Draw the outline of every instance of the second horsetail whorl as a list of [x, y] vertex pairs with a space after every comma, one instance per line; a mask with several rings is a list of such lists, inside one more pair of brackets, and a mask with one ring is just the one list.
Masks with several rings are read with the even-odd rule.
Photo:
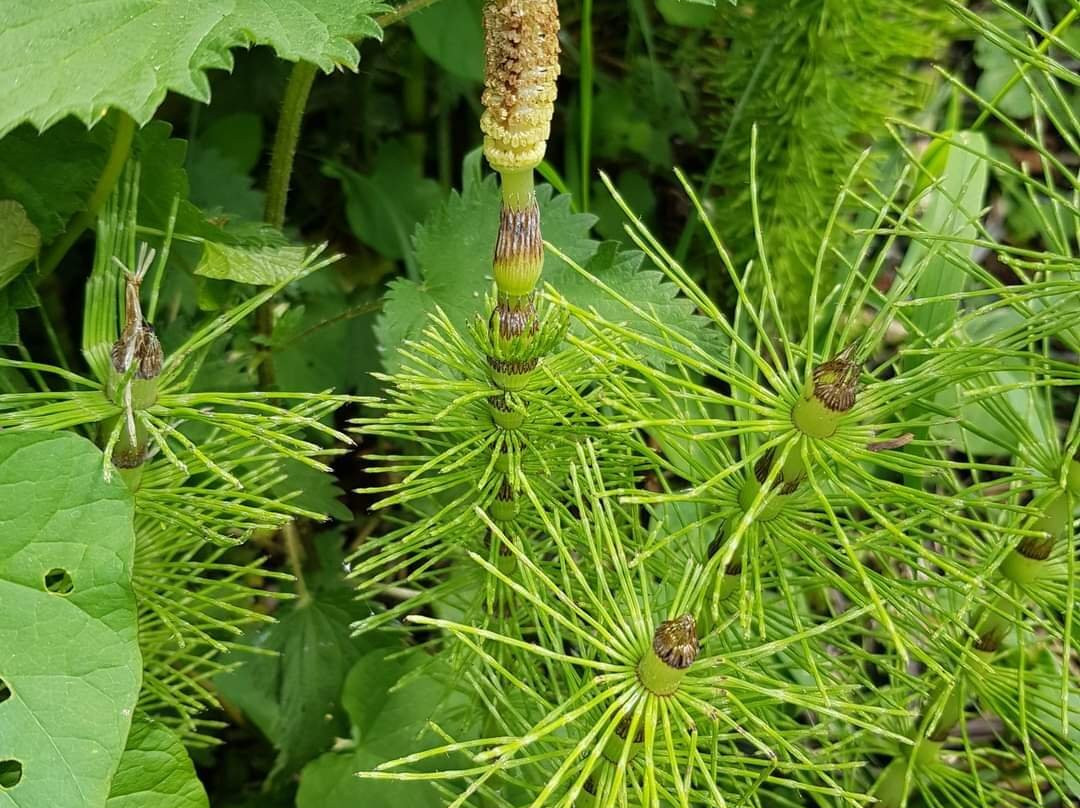
[[485, 137], [485, 154], [492, 167], [503, 175], [535, 169], [544, 157], [556, 96], [556, 80], [559, 74], [558, 9], [556, 0], [488, 0], [484, 12], [485, 42], [485, 89], [482, 99], [485, 110], [481, 122]]

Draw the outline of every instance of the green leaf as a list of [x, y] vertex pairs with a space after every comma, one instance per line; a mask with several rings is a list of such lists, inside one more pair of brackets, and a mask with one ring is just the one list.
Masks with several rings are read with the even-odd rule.
[[0, 345], [17, 345], [19, 341], [19, 323], [17, 310], [12, 304], [9, 293], [4, 289], [0, 289]]
[[0, 790], [2, 808], [100, 808], [105, 805], [112, 777], [121, 759], [140, 687], [141, 663], [137, 640], [136, 606], [131, 581], [134, 546], [132, 497], [120, 479], [103, 480], [103, 456], [93, 444], [71, 433], [10, 433], [0, 437], [0, 627], [0, 674], [11, 695], [0, 704], [0, 761], [18, 761], [22, 770], [18, 784]]
[[[984, 401], [960, 399], [959, 391], [949, 388], [937, 396], [936, 403], [940, 406], [959, 413], [962, 422], [950, 421], [934, 425], [931, 432], [935, 438], [947, 440], [955, 451], [963, 451], [976, 456], [1003, 456], [1014, 454], [1029, 434], [1034, 445], [1047, 446], [1053, 439], [1045, 433], [1040, 412], [1041, 400], [1037, 393], [1035, 371], [1010, 370], [988, 373], [979, 379], [980, 383], [996, 385], [1016, 385], [1013, 389], [998, 394], [991, 405]], [[968, 343], [975, 345], [991, 342], [998, 332], [1017, 328], [1023, 320], [1022, 314], [1010, 309], [998, 309], [979, 316], [966, 325], [963, 336]], [[1018, 433], [1017, 424], [1025, 424], [1026, 433]], [[974, 427], [982, 434], [977, 434], [964, 426]], [[1053, 419], [1046, 412], [1047, 422]]]
[[484, 43], [482, 23], [482, 0], [442, 0], [440, 2], [408, 17], [409, 25], [421, 50], [440, 67], [463, 79], [481, 82], [484, 76]]
[[141, 225], [162, 230], [166, 230], [174, 201], [179, 199], [175, 229], [179, 233], [215, 240], [223, 240], [223, 231], [209, 223], [201, 210], [189, 200], [190, 186], [185, 167], [188, 145], [186, 140], [171, 137], [172, 127], [163, 121], [153, 121], [137, 133], [133, 149], [141, 165], [138, 218]]
[[19, 343], [19, 329], [18, 310], [32, 308], [39, 306], [39, 299], [29, 274], [21, 274], [5, 287], [0, 289], [0, 345], [14, 345]]
[[111, 135], [108, 126], [99, 126], [91, 133], [74, 121], [66, 121], [39, 135], [29, 127], [21, 127], [0, 140], [0, 199], [14, 199], [22, 205], [30, 219], [40, 232], [43, 243], [49, 243], [62, 232], [71, 216], [84, 208], [105, 163], [107, 149], [97, 141]]
[[[455, 193], [417, 232], [414, 246], [423, 282], [398, 279], [390, 285], [376, 329], [385, 365], [391, 370], [397, 365], [396, 348], [406, 339], [416, 339], [427, 323], [427, 314], [439, 306], [461, 330], [479, 309], [490, 286], [491, 263], [497, 236], [500, 198], [493, 176], [483, 183], [470, 185], [463, 194]], [[618, 251], [613, 241], [602, 245], [588, 236], [596, 217], [572, 212], [569, 195], [554, 196], [551, 186], [543, 185], [537, 189], [544, 238], [619, 294], [665, 320], [667, 324], [697, 339], [706, 323], [693, 315], [693, 305], [677, 295], [677, 289], [657, 271], [641, 270], [642, 254]], [[593, 307], [612, 321], [632, 323], [651, 335], [656, 330], [626, 307], [563, 261], [549, 254], [545, 259], [542, 282], [549, 282], [577, 306]]]
[[[927, 155], [926, 168], [941, 183], [929, 192], [926, 212], [921, 218], [921, 225], [928, 235], [971, 239], [975, 237], [975, 222], [982, 211], [988, 184], [987, 141], [983, 134], [970, 132], [957, 132], [953, 139], [965, 148], [953, 147], [947, 144]], [[930, 256], [931, 248], [922, 243], [912, 243], [899, 270], [901, 274], [911, 273], [925, 261], [914, 294], [915, 298], [952, 294], [964, 290], [967, 274], [944, 250]], [[912, 321], [917, 328], [929, 337], [949, 329], [956, 318], [957, 300], [945, 300], [920, 305], [910, 309]]]
[[254, 188], [252, 178], [238, 168], [236, 162], [215, 148], [202, 146], [188, 162], [191, 201], [210, 215], [219, 218], [235, 216], [249, 220], [257, 220], [262, 217], [265, 204], [265, 194]]
[[[415, 749], [415, 738], [429, 718], [437, 713], [444, 715], [453, 702], [453, 690], [432, 675], [436, 671], [445, 676], [451, 671], [422, 650], [413, 649], [403, 653], [399, 650], [380, 648], [365, 655], [349, 672], [341, 699], [354, 727], [358, 744], [388, 759]], [[429, 666], [421, 676], [405, 678], [423, 666]]]
[[204, 148], [215, 150], [225, 158], [234, 163], [236, 170], [246, 174], [254, 169], [263, 155], [264, 138], [262, 117], [252, 112], [237, 112], [219, 117], [198, 134], [196, 153]]
[[367, 751], [357, 751], [350, 754], [331, 753], [325, 754], [306, 766], [302, 773], [296, 803], [297, 808], [353, 808], [361, 805], [384, 806], [408, 806], [412, 808], [442, 808], [447, 804], [429, 783], [413, 783], [384, 780], [367, 780], [356, 777], [356, 771], [370, 770], [387, 759]]
[[709, 26], [716, 17], [717, 8], [715, 0], [657, 0], [657, 9], [663, 17], [669, 24], [693, 28], [704, 28]]
[[113, 779], [106, 808], [210, 808], [207, 795], [195, 772], [193, 764], [178, 737], [167, 727], [140, 713], [134, 720], [120, 764]]
[[34, 259], [40, 248], [41, 241], [40, 232], [29, 219], [23, 206], [14, 200], [0, 200], [0, 288], [4, 287], [17, 277], [30, 261]]
[[209, 69], [233, 69], [232, 48], [268, 44], [283, 60], [312, 62], [328, 73], [339, 66], [356, 70], [360, 56], [352, 41], [365, 37], [381, 38], [381, 31], [371, 15], [387, 8], [374, 0], [296, 0], [272, 5], [260, 0], [104, 0], [92, 3], [71, 3], [66, 0], [10, 0], [5, 4], [3, 29], [0, 33], [0, 136], [25, 120], [42, 130], [70, 114], [91, 126], [111, 107], [123, 110], [142, 124], [148, 121], [170, 90], [206, 103], [210, 98]]
[[294, 276], [302, 268], [307, 249], [301, 246], [271, 246], [241, 247], [207, 242], [204, 246], [203, 255], [195, 271], [196, 275], [212, 279], [227, 280], [258, 285], [273, 285]]
[[381, 146], [376, 157], [374, 173], [366, 176], [335, 164], [326, 164], [323, 173], [340, 181], [347, 200], [346, 212], [351, 229], [361, 241], [389, 259], [398, 260], [409, 254], [409, 240], [418, 223], [424, 220], [442, 199], [442, 190], [436, 181], [422, 177], [422, 167], [412, 152], [402, 142], [390, 141]]
[[[370, 770], [383, 761], [419, 750], [422, 744], [421, 735], [431, 742], [436, 737], [426, 730], [427, 720], [437, 714], [441, 728], [453, 734], [464, 730], [463, 722], [454, 720], [453, 713], [461, 710], [465, 700], [446, 683], [453, 680], [448, 666], [418, 649], [406, 651], [382, 648], [367, 653], [349, 672], [341, 698], [352, 721], [356, 747], [348, 754], [330, 753], [309, 764], [302, 772], [297, 808], [347, 808], [354, 805], [403, 805], [437, 808], [445, 803], [430, 784], [367, 780], [354, 777], [357, 771]], [[440, 763], [428, 761], [429, 767], [433, 768]]]
[[[637, 251], [621, 251], [617, 242], [602, 242], [597, 253], [585, 266], [589, 274], [661, 322], [664, 326], [698, 342], [717, 337], [705, 318], [696, 315], [693, 302], [680, 295], [676, 286], [668, 282], [659, 270], [642, 268], [644, 255]], [[568, 271], [552, 282], [570, 301], [595, 309], [605, 320], [625, 324], [638, 334], [664, 340], [663, 331], [620, 301], [601, 290], [579, 273]], [[662, 366], [666, 358], [659, 352], [649, 350], [644, 357], [653, 365]]]
[[[373, 330], [378, 305], [366, 299], [367, 293], [348, 296], [341, 290], [337, 296], [310, 295], [303, 305], [291, 309], [276, 324], [273, 339], [275, 370], [281, 389], [316, 392], [332, 388], [339, 392], [357, 391], [363, 394], [376, 394], [379, 388], [371, 373], [380, 369]], [[349, 346], [349, 350], [341, 350], [342, 345]]]
[[[278, 622], [249, 638], [251, 646], [271, 654], [253, 656], [235, 671], [218, 677], [214, 682], [224, 698], [245, 711], [279, 752], [271, 777], [287, 776], [329, 748], [335, 738], [347, 734], [348, 723], [341, 705], [341, 689], [350, 668], [371, 645], [375, 637], [350, 638], [350, 624], [368, 612], [365, 606], [356, 601], [353, 591], [343, 583], [340, 553], [325, 553], [328, 559], [323, 574], [309, 577], [310, 598], [283, 609]], [[323, 535], [329, 542], [334, 534]]]

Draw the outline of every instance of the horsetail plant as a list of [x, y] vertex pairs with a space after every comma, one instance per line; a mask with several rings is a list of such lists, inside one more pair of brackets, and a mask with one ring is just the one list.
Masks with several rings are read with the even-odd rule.
[[[538, 117], [522, 116], [516, 141], [501, 103], [513, 95], [499, 71], [508, 63], [530, 77], [524, 56], [547, 48], [552, 29], [531, 27], [514, 2], [490, 2], [484, 11], [488, 26], [487, 155], [504, 182], [491, 317], [477, 319], [471, 345], [438, 313], [423, 340], [404, 348], [409, 370], [387, 378], [391, 396], [364, 431], [416, 443], [417, 451], [385, 459], [387, 504], [407, 505], [402, 526], [371, 543], [357, 569], [362, 593], [387, 595], [399, 579], [425, 589], [359, 625], [362, 629], [404, 616], [416, 636], [450, 653], [460, 686], [480, 706], [481, 724], [459, 734], [430, 722], [441, 742], [359, 774], [362, 778], [435, 782], [452, 806], [866, 805], [905, 806], [1068, 804], [1080, 786], [1076, 766], [1075, 514], [1080, 495], [1080, 405], [1071, 400], [1065, 424], [1054, 391], [1076, 389], [1077, 329], [1059, 310], [1080, 300], [1075, 263], [1078, 179], [1045, 143], [1048, 130], [1074, 145], [1080, 134], [1060, 84], [1076, 77], [1046, 54], [1063, 43], [1075, 13], [1050, 30], [1028, 20], [1035, 45], [978, 22], [957, 2], [952, 10], [1017, 59], [1017, 75], [1034, 99], [1034, 136], [950, 75], [945, 79], [982, 110], [971, 131], [940, 135], [905, 121], [888, 124], [903, 165], [883, 184], [864, 181], [868, 152], [854, 163], [819, 234], [805, 311], [795, 311], [772, 260], [775, 235], [761, 213], [757, 131], [751, 131], [748, 200], [755, 258], [738, 267], [706, 207], [679, 174], [734, 294], [734, 311], [726, 314], [607, 184], [628, 219], [626, 236], [709, 322], [694, 338], [548, 245], [548, 249], [637, 319], [629, 325], [568, 301], [551, 285], [537, 292], [539, 239], [527, 223]], [[1036, 212], [1048, 251], [1000, 245], [983, 222], [986, 191], [996, 175]], [[1039, 156], [1041, 172], [1015, 169], [988, 152], [976, 129], [992, 115]], [[989, 250], [1017, 276], [1005, 284], [977, 259]], [[916, 154], [904, 130], [939, 142], [926, 156]], [[990, 742], [973, 740], [975, 717], [990, 725]], [[548, 105], [546, 93], [529, 84], [527, 97]]]
[[[473, 552], [471, 559], [516, 595], [518, 609], [536, 614], [529, 640], [480, 626], [419, 615], [409, 616], [410, 623], [447, 630], [489, 669], [469, 674], [478, 685], [495, 684], [489, 705], [498, 735], [476, 740], [453, 741], [385, 764], [362, 777], [410, 780], [462, 780], [468, 783], [451, 805], [464, 805], [472, 795], [497, 806], [615, 806], [632, 800], [643, 805], [734, 805], [753, 798], [763, 786], [784, 789], [795, 786], [813, 795], [859, 804], [834, 775], [851, 767], [842, 750], [845, 732], [874, 732], [883, 719], [904, 714], [900, 710], [857, 705], [847, 699], [856, 686], [838, 666], [830, 670], [828, 688], [788, 680], [791, 666], [802, 666], [800, 646], [868, 613], [867, 606], [796, 629], [784, 619], [772, 624], [764, 637], [748, 639], [729, 622], [702, 637], [693, 614], [693, 593], [705, 571], [694, 562], [664, 578], [644, 563], [630, 566], [634, 551], [645, 543], [639, 508], [622, 506], [606, 487], [592, 443], [585, 443], [570, 471], [571, 503], [540, 515], [545, 525], [540, 541], [526, 545], [507, 534], [483, 512], [480, 516], [517, 564], [509, 571]], [[404, 767], [460, 752], [472, 754], [474, 765], [433, 772], [401, 772]], [[813, 754], [804, 748], [811, 738], [829, 754]], [[509, 660], [498, 652], [502, 646], [516, 652]], [[798, 714], [814, 715], [811, 722], [799, 721]], [[883, 729], [882, 733], [902, 742], [902, 737]]]
[[80, 430], [103, 449], [103, 476], [121, 475], [134, 496], [136, 536], [133, 582], [139, 613], [139, 638], [144, 664], [140, 709], [174, 727], [189, 745], [214, 743], [209, 731], [220, 724], [199, 715], [218, 702], [208, 683], [214, 675], [239, 664], [243, 657], [224, 655], [247, 647], [237, 641], [246, 626], [273, 618], [251, 608], [259, 596], [283, 597], [253, 583], [255, 578], [273, 582], [290, 576], [262, 568], [263, 560], [236, 564], [224, 554], [258, 531], [275, 530], [297, 518], [324, 519], [322, 515], [293, 503], [296, 496], [277, 493], [288, 481], [280, 466], [286, 459], [327, 471], [326, 460], [344, 450], [311, 440], [309, 434], [348, 443], [351, 439], [326, 425], [325, 419], [350, 399], [328, 394], [211, 392], [191, 389], [213, 343], [287, 284], [335, 261], [315, 249], [291, 275], [215, 318], [166, 356], [152, 325], [152, 311], [143, 308], [143, 287], [149, 279], [157, 289], [171, 242], [164, 241], [158, 262], [146, 243], [136, 247], [139, 169], [132, 166], [99, 217], [94, 265], [88, 283], [82, 350], [93, 377], [40, 363], [0, 358], [0, 366], [39, 375], [50, 374], [69, 388], [0, 395], [0, 430]]

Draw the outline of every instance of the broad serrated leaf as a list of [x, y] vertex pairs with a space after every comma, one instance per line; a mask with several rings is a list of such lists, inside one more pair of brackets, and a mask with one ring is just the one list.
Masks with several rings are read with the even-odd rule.
[[113, 778], [106, 808], [210, 808], [207, 795], [195, 772], [193, 764], [180, 740], [168, 727], [140, 713], [133, 722], [119, 766]]
[[271, 777], [287, 776], [330, 747], [334, 738], [347, 734], [348, 723], [341, 705], [341, 690], [349, 669], [373, 643], [375, 637], [351, 638], [349, 625], [367, 612], [366, 607], [355, 600], [352, 590], [343, 584], [340, 554], [323, 553], [328, 556], [322, 575], [309, 577], [310, 597], [282, 610], [277, 623], [248, 638], [251, 645], [269, 654], [250, 657], [239, 669], [214, 680], [224, 698], [244, 710], [279, 752]]
[[29, 262], [33, 260], [40, 248], [41, 238], [38, 228], [30, 221], [23, 206], [15, 200], [0, 200], [0, 288], [5, 287], [19, 275]]
[[9, 0], [4, 6], [4, 25], [0, 33], [0, 136], [25, 120], [42, 130], [70, 114], [91, 126], [110, 108], [122, 109], [141, 124], [147, 122], [170, 90], [206, 103], [211, 96], [207, 70], [233, 68], [232, 48], [267, 44], [283, 59], [312, 62], [327, 72], [339, 67], [356, 68], [360, 58], [353, 41], [366, 37], [381, 38], [381, 30], [371, 15], [387, 8], [374, 0], [288, 0], [272, 5], [260, 0], [103, 0], [75, 3], [64, 0]]
[[[367, 294], [347, 296], [343, 290], [334, 295], [309, 295], [304, 304], [289, 310], [276, 324], [272, 344], [277, 380], [282, 389], [311, 392], [333, 389], [340, 393], [376, 394], [379, 386], [370, 374], [380, 369], [373, 330], [378, 304], [365, 299]], [[342, 345], [349, 346], [349, 350], [341, 350]]]
[[71, 216], [84, 208], [106, 161], [106, 149], [101, 143], [109, 141], [110, 133], [105, 125], [89, 132], [75, 121], [66, 121], [41, 134], [36, 133], [28, 126], [19, 128], [0, 140], [0, 199], [12, 199], [19, 202], [40, 232], [43, 243], [49, 243], [62, 232]]
[[[662, 323], [664, 327], [696, 341], [719, 338], [706, 319], [696, 314], [693, 302], [680, 295], [676, 286], [668, 282], [659, 270], [642, 268], [644, 255], [637, 251], [620, 250], [617, 242], [602, 242], [596, 254], [585, 267], [590, 275], [643, 311], [640, 315], [624, 303], [596, 286], [590, 279], [575, 271], [562, 273], [558, 280], [552, 282], [568, 300], [593, 309], [607, 321], [625, 324], [636, 333], [664, 341], [664, 331], [649, 321], [648, 315]], [[659, 351], [645, 351], [645, 358], [654, 365], [662, 365], [666, 360]]]
[[0, 790], [2, 808], [103, 808], [111, 781], [123, 752], [141, 682], [141, 659], [138, 646], [136, 607], [131, 583], [134, 543], [132, 498], [120, 478], [104, 481], [102, 453], [88, 441], [70, 433], [19, 433], [0, 436], [0, 625], [0, 677], [11, 694], [0, 703], [0, 762], [19, 761], [18, 783]]
[[210, 216], [217, 218], [236, 216], [249, 220], [257, 220], [262, 217], [265, 205], [265, 194], [253, 187], [253, 181], [250, 175], [238, 168], [237, 163], [214, 147], [201, 146], [188, 161], [188, 171], [191, 201]]
[[[422, 278], [420, 283], [401, 278], [391, 284], [376, 329], [385, 366], [391, 370], [397, 365], [396, 349], [404, 340], [416, 338], [426, 325], [428, 313], [440, 306], [460, 330], [472, 315], [479, 311], [491, 282], [491, 265], [498, 228], [500, 197], [493, 176], [484, 181], [470, 184], [462, 194], [455, 193], [417, 232], [414, 247]], [[614, 243], [601, 244], [588, 236], [595, 219], [592, 215], [573, 213], [569, 195], [553, 196], [552, 187], [543, 184], [537, 191], [544, 239], [611, 288], [617, 294], [660, 317], [669, 326], [697, 339], [706, 322], [693, 314], [693, 304], [678, 296], [678, 289], [657, 271], [641, 269], [641, 253], [619, 251]], [[559, 258], [548, 253], [541, 281], [550, 283], [571, 302], [584, 308], [594, 308], [610, 320], [631, 323], [650, 334], [656, 330], [628, 307]]]
[[[344, 493], [337, 483], [337, 478], [331, 473], [321, 471], [294, 460], [289, 460], [281, 464], [280, 470], [288, 476], [285, 480], [274, 487], [274, 495], [281, 497], [289, 496], [290, 504], [325, 515], [335, 520], [348, 522], [353, 516], [350, 510], [339, 499]], [[289, 390], [301, 389], [286, 383], [282, 380], [284, 387]], [[280, 371], [276, 365], [279, 376], [281, 381]]]
[[212, 279], [227, 280], [258, 285], [273, 285], [294, 276], [302, 268], [307, 249], [301, 246], [271, 246], [243, 247], [207, 242], [204, 246], [203, 255], [195, 271], [196, 275]]

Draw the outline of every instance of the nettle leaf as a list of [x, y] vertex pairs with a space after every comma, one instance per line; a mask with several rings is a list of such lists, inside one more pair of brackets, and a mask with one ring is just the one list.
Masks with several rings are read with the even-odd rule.
[[281, 609], [278, 622], [249, 638], [251, 646], [270, 654], [253, 656], [237, 669], [214, 680], [222, 696], [243, 710], [279, 751], [271, 778], [288, 776], [331, 746], [335, 738], [347, 734], [348, 723], [341, 705], [341, 689], [350, 668], [371, 646], [376, 637], [352, 638], [349, 625], [367, 613], [367, 607], [356, 601], [353, 591], [344, 584], [340, 553], [324, 553], [328, 556], [322, 574], [308, 578], [309, 598]]
[[[367, 770], [395, 757], [417, 751], [427, 740], [429, 747], [440, 741], [426, 726], [430, 718], [437, 714], [441, 729], [458, 736], [466, 729], [464, 719], [465, 699], [448, 685], [454, 678], [448, 665], [418, 649], [407, 650], [380, 648], [369, 652], [351, 669], [341, 698], [352, 721], [355, 746], [347, 753], [327, 753], [304, 768], [297, 798], [297, 808], [345, 808], [361, 804], [384, 805], [402, 804], [422, 808], [437, 808], [446, 803], [430, 783], [382, 781], [356, 778], [356, 771]], [[434, 761], [426, 761], [429, 770], [440, 765]]]
[[123, 753], [141, 683], [141, 659], [138, 646], [136, 605], [131, 583], [134, 543], [132, 497], [120, 478], [104, 481], [102, 453], [89, 441], [69, 433], [10, 433], [0, 436], [0, 618], [0, 770], [5, 771], [5, 787], [0, 789], [1, 808], [102, 808], [108, 797], [110, 782]]
[[[337, 479], [334, 474], [320, 471], [294, 460], [287, 460], [281, 464], [280, 468], [288, 477], [273, 488], [274, 494], [279, 497], [293, 496], [289, 501], [293, 505], [326, 515], [337, 521], [350, 521], [354, 515], [340, 500], [344, 492], [337, 483]], [[283, 384], [287, 390], [300, 389], [288, 384]]]
[[[275, 325], [272, 344], [275, 356], [275, 372], [282, 389], [315, 392], [331, 388], [339, 392], [354, 391], [370, 395], [378, 392], [378, 386], [371, 374], [380, 369], [373, 330], [378, 308], [377, 301], [368, 300], [368, 292], [348, 296], [344, 290], [335, 290], [335, 294], [312, 294], [305, 296], [303, 303], [290, 309]], [[341, 351], [341, 345], [351, 346], [349, 351]], [[317, 507], [320, 512], [331, 513]]]
[[224, 215], [212, 221], [189, 198], [190, 188], [188, 174], [185, 168], [188, 145], [186, 141], [171, 137], [171, 125], [156, 120], [138, 132], [134, 148], [141, 163], [139, 225], [161, 230], [167, 228], [173, 205], [177, 202], [175, 232], [204, 240], [202, 252], [194, 273], [213, 280], [224, 280], [262, 285], [271, 285], [295, 274], [305, 255], [305, 247], [289, 244], [280, 232], [264, 223]]
[[168, 727], [139, 713], [134, 720], [120, 764], [113, 779], [106, 808], [209, 808], [209, 800], [203, 787], [196, 774], [193, 764], [180, 740]]
[[0, 199], [11, 199], [19, 202], [40, 232], [43, 243], [49, 243], [63, 232], [70, 217], [85, 207], [105, 163], [107, 151], [101, 141], [109, 139], [110, 134], [106, 125], [89, 132], [75, 121], [65, 121], [40, 135], [28, 127], [21, 127], [0, 140]]
[[188, 162], [191, 201], [211, 216], [226, 217], [231, 214], [250, 220], [256, 220], [262, 217], [265, 205], [265, 193], [254, 188], [254, 180], [246, 170], [241, 170], [235, 161], [216, 148], [201, 145]]
[[71, 3], [66, 0], [7, 0], [4, 10], [4, 26], [0, 33], [0, 136], [25, 120], [42, 130], [70, 114], [91, 126], [111, 107], [125, 111], [141, 124], [147, 122], [170, 90], [206, 103], [211, 98], [207, 69], [233, 69], [232, 48], [268, 44], [282, 59], [312, 62], [327, 72], [342, 66], [355, 70], [360, 56], [353, 42], [364, 37], [381, 38], [381, 30], [371, 15], [388, 9], [376, 0], [287, 0], [273, 5], [260, 0], [104, 0], [92, 3]]
[[[464, 329], [469, 318], [479, 311], [491, 284], [491, 266], [498, 229], [500, 194], [493, 175], [483, 182], [467, 184], [464, 193], [455, 193], [417, 231], [414, 242], [422, 282], [398, 279], [391, 283], [384, 302], [384, 310], [375, 327], [386, 368], [392, 370], [397, 364], [396, 349], [404, 340], [417, 338], [427, 325], [427, 315], [440, 306], [459, 329]], [[657, 271], [642, 271], [642, 254], [618, 250], [614, 243], [601, 244], [588, 236], [596, 217], [573, 212], [569, 195], [554, 196], [552, 187], [543, 184], [537, 190], [544, 238], [573, 261], [609, 286], [612, 291], [646, 310], [658, 314], [669, 326], [696, 336], [705, 324], [694, 315], [692, 303], [678, 297], [678, 290]], [[574, 305], [596, 309], [611, 320], [638, 324], [647, 334], [655, 331], [628, 307], [558, 257], [547, 254], [541, 282], [550, 283]]]
[[0, 200], [0, 288], [4, 287], [17, 277], [30, 261], [34, 259], [40, 249], [41, 237], [38, 228], [30, 221], [23, 206], [14, 200]]
[[[710, 327], [707, 319], [696, 314], [693, 302], [680, 295], [677, 287], [667, 281], [659, 270], [642, 268], [644, 256], [641, 252], [621, 250], [617, 242], [603, 242], [585, 268], [591, 276], [643, 311], [639, 314], [576, 271], [565, 272], [559, 280], [551, 281], [568, 300], [593, 309], [607, 321], [625, 324], [639, 334], [662, 339], [664, 335], [661, 329], [648, 321], [649, 314], [667, 327], [699, 342], [706, 338], [717, 339], [719, 334]], [[652, 365], [661, 366], [666, 360], [661, 352], [649, 349], [644, 356]]]
[[162, 121], [153, 121], [137, 133], [134, 145], [135, 154], [141, 165], [139, 196], [139, 224], [160, 230], [166, 230], [175, 200], [179, 200], [175, 225], [175, 232], [213, 240], [225, 240], [224, 231], [208, 222], [202, 211], [189, 200], [190, 189], [188, 175], [185, 168], [188, 145], [186, 140], [171, 137], [172, 126]]

